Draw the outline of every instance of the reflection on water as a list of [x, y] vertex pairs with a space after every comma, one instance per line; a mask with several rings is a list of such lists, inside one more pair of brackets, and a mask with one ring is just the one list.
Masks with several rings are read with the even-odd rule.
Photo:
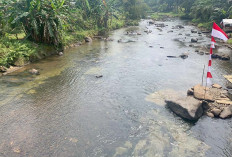
[[[172, 114], [164, 105], [164, 98], [168, 96], [175, 96], [176, 92], [183, 94], [193, 85], [201, 83], [202, 70], [208, 59], [207, 55], [201, 56], [195, 53], [195, 49], [205, 45], [211, 40], [202, 34], [201, 43], [194, 43], [193, 47], [188, 47], [192, 38], [199, 34], [184, 35], [190, 33], [193, 26], [189, 26], [183, 21], [175, 20], [165, 22], [166, 27], [162, 31], [162, 35], [157, 35], [161, 32], [153, 26], [148, 26], [146, 21], [142, 21], [139, 27], [131, 27], [114, 31], [110, 36], [115, 41], [96, 41], [70, 50], [61, 57], [55, 56], [27, 66], [22, 70], [0, 78], [0, 156], [211, 156], [231, 156], [232, 152], [231, 140], [232, 134], [231, 127], [232, 121], [213, 119], [204, 116], [195, 124], [189, 124]], [[225, 86], [226, 82], [222, 75], [230, 74], [232, 68], [230, 62], [214, 60], [212, 69], [215, 82]], [[27, 71], [32, 68], [40, 69], [41, 76], [31, 76]], [[167, 58], [167, 56], [177, 56], [188, 51], [189, 57], [185, 60], [178, 58]], [[185, 24], [185, 29], [173, 29], [172, 33], [167, 32], [176, 24]], [[135, 31], [143, 35], [125, 35], [127, 31]], [[151, 34], [144, 33], [147, 28], [152, 30]], [[223, 48], [219, 50], [229, 53], [228, 49]], [[134, 41], [118, 43], [119, 38], [123, 41]], [[103, 75], [103, 78], [96, 78], [97, 75]]]

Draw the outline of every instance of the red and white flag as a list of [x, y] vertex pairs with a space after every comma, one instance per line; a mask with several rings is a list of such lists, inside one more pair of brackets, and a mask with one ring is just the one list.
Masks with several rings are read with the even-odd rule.
[[209, 59], [208, 66], [207, 79], [207, 85], [211, 85], [212, 84], [211, 79], [213, 78], [211, 72], [212, 60], [213, 48], [211, 45]]
[[211, 72], [212, 60], [213, 48], [215, 48], [215, 44], [216, 42], [214, 38], [215, 37], [223, 40], [226, 41], [228, 40], [228, 37], [224, 31], [214, 22], [213, 25], [211, 36], [211, 40], [210, 53], [208, 65], [207, 80], [207, 85], [211, 85], [212, 84], [211, 81], [212, 77], [213, 79]]
[[228, 37], [224, 31], [214, 22], [213, 25], [211, 36], [221, 39], [225, 41], [229, 40], [228, 39]]

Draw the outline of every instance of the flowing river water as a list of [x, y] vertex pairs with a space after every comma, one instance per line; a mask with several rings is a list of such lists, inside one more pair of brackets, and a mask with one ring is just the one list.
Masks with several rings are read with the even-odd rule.
[[[232, 156], [232, 120], [214, 119], [204, 116], [194, 124], [189, 123], [178, 117], [165, 107], [162, 96], [172, 95], [176, 91], [185, 96], [187, 89], [201, 82], [203, 66], [208, 62], [208, 55], [200, 55], [195, 52], [196, 47], [201, 47], [210, 43], [210, 38], [205, 35], [191, 34], [191, 29], [197, 29], [183, 21], [176, 19], [170, 19], [163, 24], [168, 25], [159, 31], [154, 25], [148, 25], [146, 20], [141, 21], [140, 26], [120, 29], [112, 32], [110, 38], [114, 41], [95, 41], [70, 50], [61, 57], [54, 56], [26, 66], [21, 70], [6, 76], [0, 77], [0, 156], [6, 157], [31, 156], [87, 156], [91, 157], [98, 156], [152, 156], [195, 157], [204, 156], [213, 157], [223, 156], [227, 157]], [[212, 73], [216, 83], [226, 86], [226, 81], [222, 76], [232, 73], [232, 65], [230, 61], [213, 60]], [[39, 69], [41, 74], [37, 76], [31, 76], [27, 70], [32, 68]], [[184, 60], [180, 58], [167, 58], [167, 56], [177, 56], [188, 51], [189, 57]], [[128, 30], [140, 31], [143, 35], [125, 35]], [[199, 37], [199, 42], [190, 46], [192, 37]], [[184, 25], [185, 29], [171, 29], [178, 24]], [[229, 54], [231, 50], [222, 47], [218, 50]], [[153, 31], [148, 34], [144, 32], [147, 28]], [[96, 78], [96, 75], [103, 75], [103, 78]], [[116, 42], [121, 38], [123, 42]]]

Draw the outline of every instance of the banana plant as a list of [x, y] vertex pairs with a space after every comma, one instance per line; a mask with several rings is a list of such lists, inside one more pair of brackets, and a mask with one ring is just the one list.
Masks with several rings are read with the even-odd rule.
[[[25, 9], [20, 12], [17, 13], [11, 23], [13, 25], [21, 24], [22, 25], [26, 35], [28, 39], [39, 43], [43, 43], [52, 44], [58, 48], [61, 48], [62, 46], [61, 34], [62, 30], [62, 20], [60, 15], [62, 15], [62, 11], [65, 0], [50, 0], [46, 1], [40, 0], [27, 0], [26, 3]], [[22, 5], [25, 4], [22, 0]], [[20, 5], [19, 2], [18, 5]]]

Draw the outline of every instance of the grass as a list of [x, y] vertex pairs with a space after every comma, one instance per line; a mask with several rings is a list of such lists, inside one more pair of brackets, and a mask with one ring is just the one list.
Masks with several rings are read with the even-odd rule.
[[67, 46], [73, 43], [75, 43], [79, 41], [83, 41], [86, 36], [93, 36], [97, 34], [98, 32], [98, 30], [96, 29], [94, 30], [84, 30], [72, 32], [65, 32], [63, 35], [63, 42], [64, 46]]

